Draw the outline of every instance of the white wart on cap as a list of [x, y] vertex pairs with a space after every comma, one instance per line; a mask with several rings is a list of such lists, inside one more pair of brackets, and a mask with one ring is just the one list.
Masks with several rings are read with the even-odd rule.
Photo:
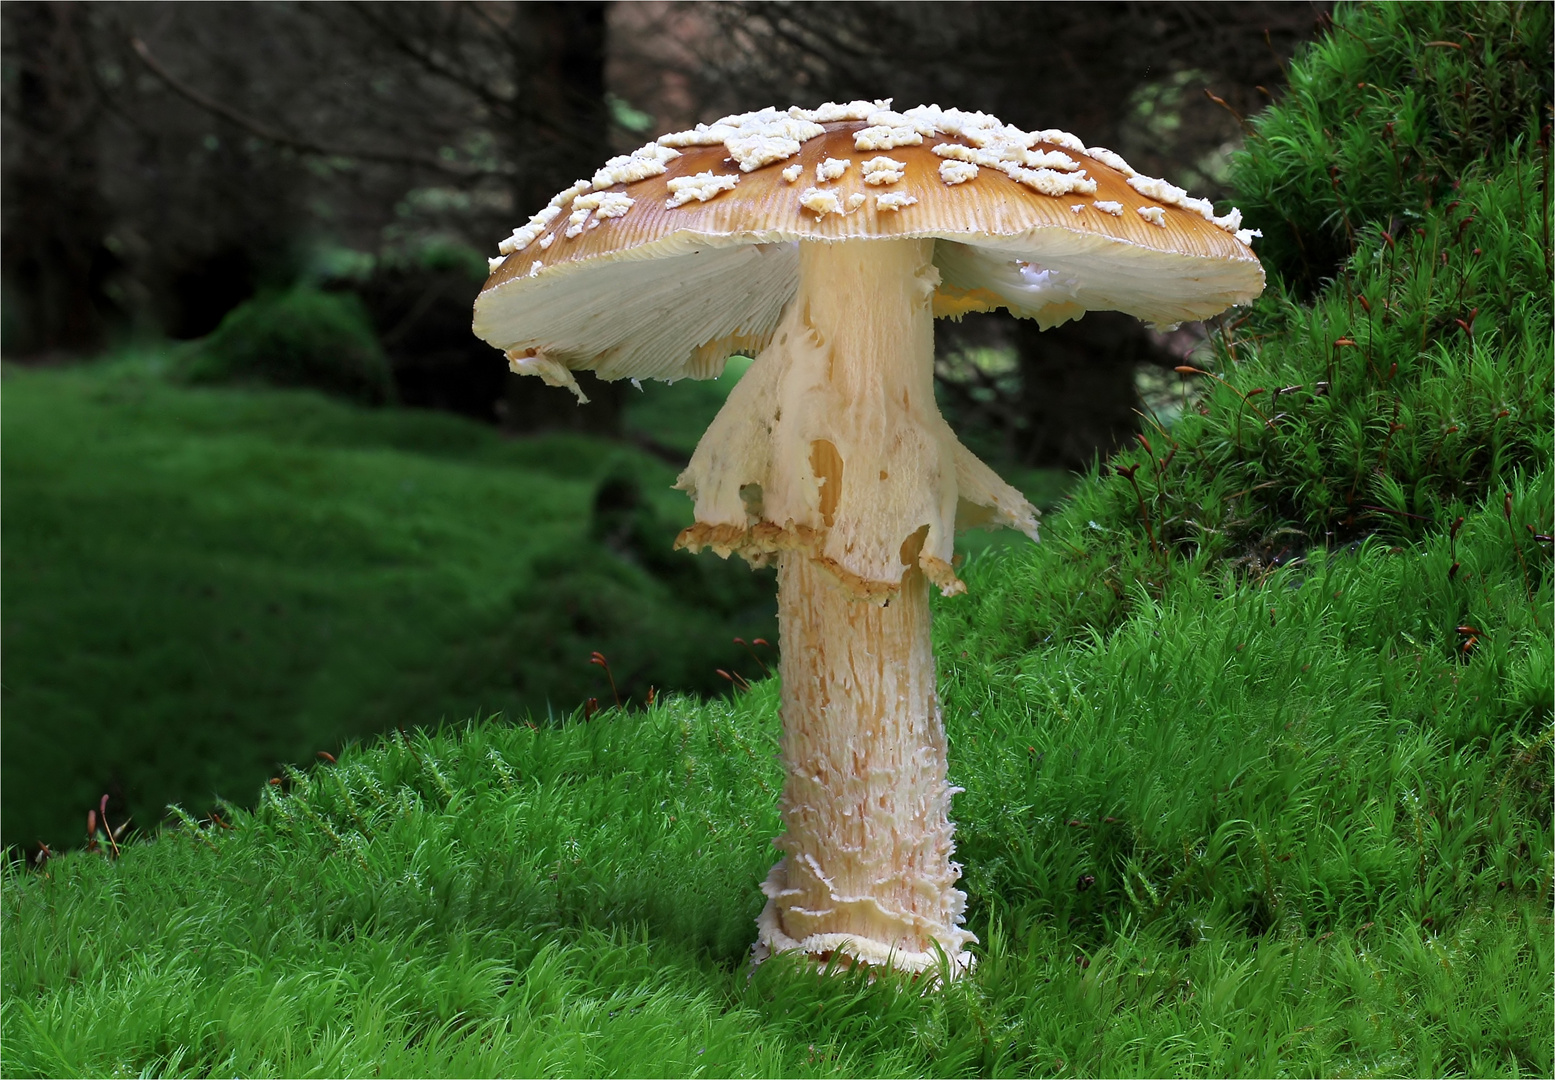
[[887, 102], [857, 102], [811, 110], [763, 110], [664, 137], [575, 183], [506, 240], [475, 306], [475, 333], [507, 353], [514, 368], [575, 389], [570, 371], [588, 368], [604, 379], [715, 377], [729, 355], [763, 349], [797, 286], [797, 240], [933, 239], [941, 281], [933, 303], [937, 317], [1001, 308], [1051, 327], [1092, 310], [1118, 310], [1160, 327], [1209, 316], [1259, 294], [1264, 278], [1237, 210], [1218, 217], [1210, 205], [1159, 179], [1139, 175], [1118, 155], [1058, 130], [1022, 131], [985, 114], [929, 106], [894, 112]]

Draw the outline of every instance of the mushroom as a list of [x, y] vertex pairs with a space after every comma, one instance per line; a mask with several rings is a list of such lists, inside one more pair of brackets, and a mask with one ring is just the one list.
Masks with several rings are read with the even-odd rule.
[[965, 590], [953, 567], [953, 532], [970, 526], [1011, 527], [1037, 539], [1037, 510], [959, 443], [934, 404], [932, 319], [1000, 308], [1050, 327], [1095, 310], [1121, 310], [1160, 327], [1208, 317], [1259, 294], [1264, 276], [1237, 211], [1216, 217], [1211, 206], [1060, 130], [1025, 132], [987, 115], [929, 106], [897, 112], [883, 101], [744, 113], [657, 140], [566, 190], [505, 241], [475, 306], [475, 333], [507, 353], [511, 367], [582, 394], [571, 372], [586, 368], [602, 378], [716, 378], [731, 353], [757, 356], [708, 429], [676, 485], [695, 500], [695, 520], [675, 545], [778, 566], [784, 770], [782, 856], [764, 883], [756, 951], [797, 950], [817, 958], [926, 972], [946, 960], [952, 976], [972, 965], [949, 817], [951, 796], [930, 636], [929, 586], [948, 596]]

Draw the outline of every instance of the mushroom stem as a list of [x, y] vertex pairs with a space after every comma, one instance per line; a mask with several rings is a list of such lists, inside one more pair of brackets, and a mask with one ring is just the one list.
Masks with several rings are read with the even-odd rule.
[[933, 403], [932, 240], [801, 244], [799, 294], [773, 347], [761, 358], [780, 400], [775, 428], [756, 433], [773, 441], [762, 515], [799, 541], [778, 545], [784, 762], [782, 859], [762, 888], [770, 900], [759, 921], [760, 945], [918, 971], [935, 968], [944, 955], [955, 973], [971, 965], [964, 946], [975, 937], [960, 927], [966, 897], [955, 886], [945, 740], [936, 694], [928, 600], [929, 578], [958, 587], [947, 558], [957, 503], [958, 444]]
[[929, 582], [915, 566], [906, 572], [898, 594], [884, 604], [853, 600], [804, 552], [787, 552], [780, 557], [779, 588], [783, 733], [782, 752], [786, 774], [781, 806], [785, 832], [775, 843], [785, 853], [762, 887], [769, 900], [758, 920], [760, 944], [774, 951], [799, 950], [817, 958], [886, 965], [910, 971], [935, 970], [943, 953], [954, 976], [972, 964], [964, 945], [976, 938], [959, 926], [967, 899], [955, 886], [961, 868], [951, 860], [953, 830], [947, 814], [954, 789], [947, 784], [945, 737], [937, 697], [930, 635]]

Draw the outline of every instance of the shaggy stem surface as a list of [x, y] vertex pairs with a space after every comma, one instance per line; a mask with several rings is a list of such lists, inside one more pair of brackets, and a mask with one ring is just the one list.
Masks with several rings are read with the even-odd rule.
[[[956, 972], [971, 964], [963, 946], [974, 937], [960, 927], [966, 898], [955, 886], [945, 740], [935, 687], [926, 571], [949, 576], [948, 562], [928, 562], [924, 539], [955, 520], [955, 444], [933, 401], [932, 242], [898, 241], [802, 246], [800, 291], [791, 314], [799, 325], [773, 345], [780, 354], [793, 339], [824, 361], [813, 365], [804, 395], [828, 421], [807, 446], [809, 508], [821, 542], [782, 550], [779, 556], [785, 832], [776, 842], [785, 855], [762, 887], [770, 901], [759, 919], [761, 946], [913, 970], [933, 969], [945, 955]], [[893, 476], [913, 478], [915, 490], [931, 494], [921, 519], [902, 519]], [[877, 553], [865, 563], [849, 565], [855, 543], [835, 544], [845, 521], [852, 536]]]

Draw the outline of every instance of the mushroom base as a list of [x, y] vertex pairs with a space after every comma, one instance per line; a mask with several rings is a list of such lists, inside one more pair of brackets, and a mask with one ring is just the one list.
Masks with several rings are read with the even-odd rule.
[[[875, 966], [913, 973], [938, 973], [943, 962], [952, 980], [967, 972], [975, 965], [975, 957], [968, 951], [951, 954], [940, 951], [912, 951], [891, 947], [872, 939], [844, 933], [814, 934], [801, 941], [789, 937], [783, 930], [779, 912], [774, 901], [770, 899], [757, 917], [758, 939], [753, 949], [754, 965], [776, 952], [801, 952], [818, 965], [832, 965], [837, 972], [850, 970], [855, 966], [870, 967]], [[763, 892], [782, 892], [786, 887], [786, 861], [775, 865], [762, 885]]]
[[947, 782], [946, 743], [937, 697], [930, 635], [929, 582], [916, 566], [906, 572], [896, 595], [882, 605], [857, 601], [803, 552], [779, 554], [779, 603], [785, 784], [781, 804], [785, 833], [774, 842], [785, 855], [762, 886], [769, 902], [759, 918], [759, 945], [774, 951], [799, 950], [816, 957], [916, 971], [934, 970], [947, 960], [953, 977], [973, 963], [964, 946], [976, 937], [961, 927], [967, 898], [955, 885], [961, 868], [951, 860], [954, 828], [947, 815], [954, 789]]

